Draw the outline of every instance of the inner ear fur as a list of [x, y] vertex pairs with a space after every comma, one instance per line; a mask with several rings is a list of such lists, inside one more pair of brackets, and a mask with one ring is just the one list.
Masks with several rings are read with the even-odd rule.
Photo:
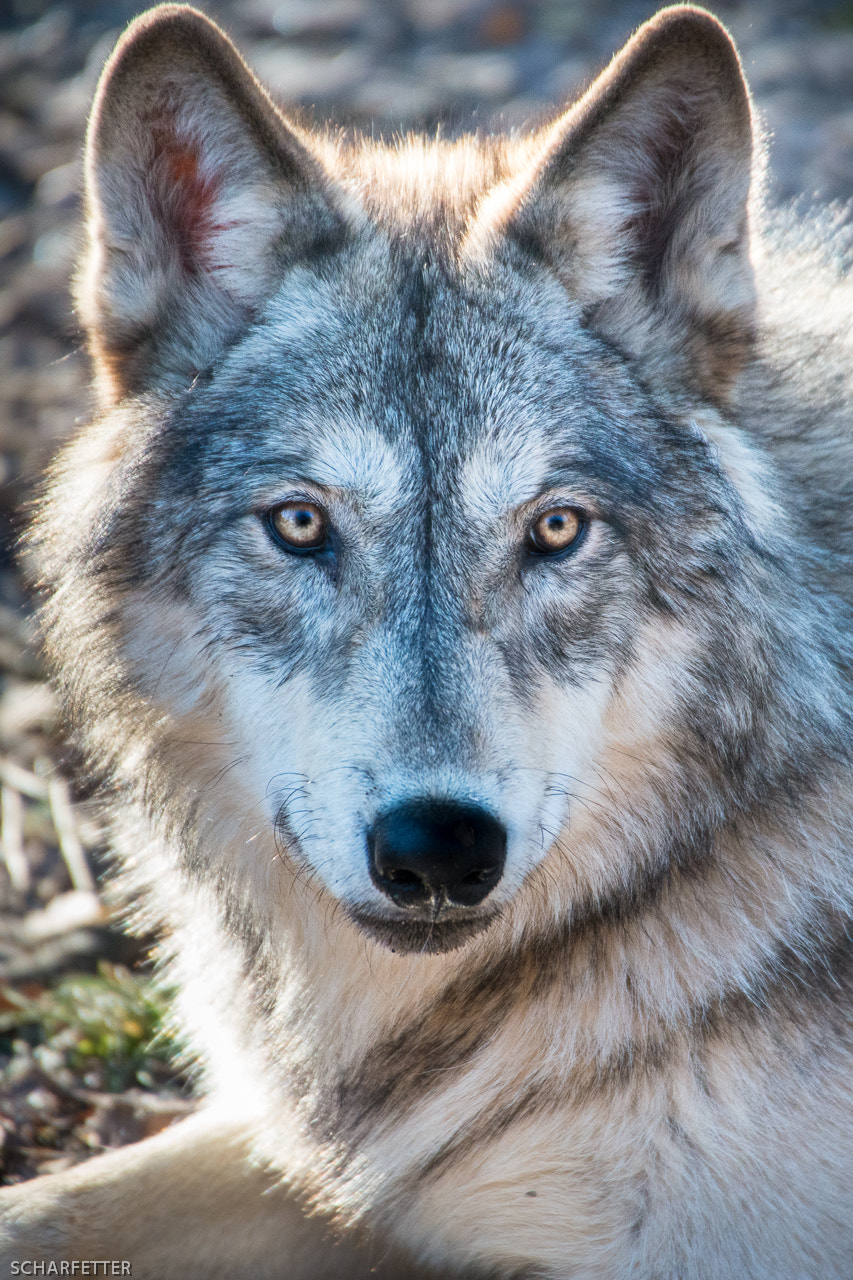
[[281, 115], [224, 34], [206, 16], [186, 6], [164, 5], [143, 15], [128, 29], [106, 66], [98, 88], [87, 137], [86, 180], [89, 250], [77, 287], [78, 305], [107, 400], [166, 383], [183, 384], [212, 361], [246, 325], [291, 263], [339, 244], [348, 232], [344, 202], [303, 134]]
[[580, 304], [586, 322], [632, 357], [660, 358], [712, 398], [724, 400], [753, 340], [754, 298], [747, 217], [753, 153], [750, 101], [736, 50], [724, 27], [703, 9], [680, 5], [663, 11], [639, 29], [584, 96], [546, 132], [540, 153], [512, 191], [498, 195], [481, 216], [511, 241], [545, 258]]

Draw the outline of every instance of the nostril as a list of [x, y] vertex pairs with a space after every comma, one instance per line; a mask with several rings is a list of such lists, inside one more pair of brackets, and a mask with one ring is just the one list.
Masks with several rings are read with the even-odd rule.
[[418, 887], [423, 884], [422, 880], [412, 872], [402, 869], [390, 868], [385, 873], [386, 878], [396, 884], [406, 887]]
[[464, 876], [459, 882], [462, 885], [475, 884], [482, 883], [492, 878], [496, 872], [496, 868], [492, 866], [477, 869]]
[[439, 898], [460, 906], [475, 906], [484, 900], [497, 884], [502, 876], [506, 853], [506, 830], [494, 816], [478, 805], [453, 801], [418, 798], [403, 803], [381, 814], [368, 834], [371, 876], [376, 887], [399, 906], [416, 907]]

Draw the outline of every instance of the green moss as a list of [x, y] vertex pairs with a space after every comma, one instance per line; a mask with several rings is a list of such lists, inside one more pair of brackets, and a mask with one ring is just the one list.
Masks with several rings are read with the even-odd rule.
[[117, 1093], [137, 1083], [149, 1087], [162, 1076], [176, 1053], [168, 1023], [170, 993], [149, 976], [132, 973], [123, 967], [101, 963], [98, 975], [68, 975], [51, 987], [31, 997], [9, 988], [2, 988], [3, 1010], [0, 1014], [0, 1034], [19, 1035], [24, 1031], [32, 1044], [48, 1044], [74, 1075], [95, 1075], [98, 1087]]

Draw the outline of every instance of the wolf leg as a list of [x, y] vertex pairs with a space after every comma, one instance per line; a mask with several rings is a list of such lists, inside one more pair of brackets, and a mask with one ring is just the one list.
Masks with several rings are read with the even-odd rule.
[[[155, 1137], [91, 1161], [72, 1170], [0, 1192], [0, 1275], [88, 1274], [82, 1270], [63, 1270], [60, 1263], [101, 1261], [97, 1275], [130, 1274], [136, 1280], [300, 1280], [367, 1280], [367, 1275], [388, 1280], [417, 1280], [419, 1269], [376, 1242], [358, 1246], [349, 1240], [334, 1241], [327, 1220], [305, 1216], [295, 1198], [267, 1172], [249, 1163], [247, 1135], [204, 1111]], [[26, 1263], [57, 1264], [55, 1270], [22, 1265]]]

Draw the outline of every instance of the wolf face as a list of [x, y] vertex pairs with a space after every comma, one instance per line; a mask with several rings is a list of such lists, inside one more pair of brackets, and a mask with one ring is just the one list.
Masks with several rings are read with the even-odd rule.
[[[698, 649], [697, 625], [678, 622], [678, 597], [711, 589], [715, 576], [737, 577], [737, 558], [750, 544], [741, 504], [700, 433], [666, 418], [615, 357], [551, 297], [531, 324], [508, 300], [495, 307], [493, 281], [450, 279], [439, 269], [375, 282], [368, 307], [347, 305], [348, 267], [343, 262], [329, 281], [286, 283], [255, 330], [171, 409], [155, 460], [142, 467], [149, 520], [141, 528], [135, 503], [115, 511], [102, 535], [157, 606], [153, 616], [135, 617], [123, 640], [137, 682], [179, 725], [216, 695], [233, 738], [228, 750], [248, 782], [255, 824], [277, 829], [283, 857], [292, 858], [366, 926], [401, 948], [453, 944], [507, 903], [558, 838], [570, 860], [574, 823], [600, 803], [609, 714], [657, 645], [672, 674]], [[376, 834], [399, 820], [415, 824], [412, 839], [450, 847], [406, 855], [385, 835], [387, 871], [377, 864]], [[636, 692], [657, 735], [665, 736], [672, 698], [651, 675], [651, 686]], [[694, 678], [693, 698], [710, 699], [708, 687]], [[464, 828], [458, 835], [432, 833], [433, 824]], [[430, 883], [427, 858], [440, 862]], [[170, 657], [178, 629], [186, 638]]]
[[440, 950], [461, 945], [527, 891], [557, 876], [547, 910], [560, 914], [639, 892], [688, 838], [700, 846], [749, 796], [759, 766], [762, 790], [790, 784], [791, 758], [773, 758], [756, 720], [754, 690], [775, 680], [769, 645], [742, 644], [765, 610], [750, 564], [767, 564], [780, 535], [773, 500], [749, 501], [762, 465], [721, 416], [752, 336], [752, 282], [746, 244], [750, 114], [734, 51], [715, 21], [695, 11], [675, 11], [633, 42], [576, 108], [527, 143], [402, 145], [391, 154], [359, 142], [337, 150], [288, 126], [207, 21], [178, 10], [136, 30], [103, 82], [88, 148], [93, 250], [80, 288], [111, 410], [100, 441], [104, 482], [77, 507], [98, 506], [94, 533], [81, 513], [76, 554], [97, 597], [111, 652], [109, 701], [126, 698], [118, 755], [157, 764], [189, 745], [200, 761], [184, 810], [221, 827], [221, 794], [241, 830], [236, 878], [261, 883], [272, 858], [313, 883], [363, 929], [398, 950]]
[[[601, 719], [649, 604], [651, 585], [632, 572], [624, 497], [606, 455], [620, 426], [601, 381], [554, 355], [546, 372], [536, 352], [543, 331], [526, 340], [518, 316], [490, 314], [481, 291], [442, 281], [419, 284], [422, 323], [412, 316], [408, 297], [395, 302], [396, 283], [355, 315], [346, 313], [346, 276], [308, 305], [318, 314], [308, 344], [285, 287], [264, 325], [170, 416], [168, 458], [150, 479], [152, 510], [180, 513], [177, 524], [159, 514], [138, 570], [144, 581], [156, 564], [156, 590], [192, 617], [189, 670], [149, 660], [158, 638], [138, 623], [126, 643], [143, 661], [143, 679], [174, 683], [169, 712], [184, 715], [217, 688], [226, 690], [225, 718], [238, 735], [234, 753], [252, 777], [253, 797], [290, 855], [372, 928], [392, 920], [397, 944], [423, 945], [422, 919], [435, 938], [443, 921], [481, 923], [516, 891], [565, 824], [572, 792], [586, 800], [602, 732]], [[489, 858], [507, 859], [482, 907], [465, 904], [439, 879], [435, 891], [396, 898], [370, 852], [377, 823], [413, 802], [469, 807], [446, 821], [473, 825], [475, 849], [495, 821], [507, 834], [462, 876], [489, 872]], [[649, 435], [649, 409], [635, 398], [639, 435]], [[544, 373], [553, 388], [553, 405], [541, 406], [538, 384]], [[463, 345], [477, 354], [473, 377], [458, 359]], [[302, 516], [314, 541], [301, 546], [294, 517]], [[685, 433], [684, 452], [702, 457], [703, 446]], [[238, 387], [263, 388], [246, 406]], [[636, 502], [637, 539], [649, 517]], [[125, 546], [126, 533], [117, 526], [106, 537]], [[179, 537], [183, 549], [161, 580]], [[647, 466], [662, 465], [651, 446]], [[614, 379], [630, 385], [615, 361]]]

